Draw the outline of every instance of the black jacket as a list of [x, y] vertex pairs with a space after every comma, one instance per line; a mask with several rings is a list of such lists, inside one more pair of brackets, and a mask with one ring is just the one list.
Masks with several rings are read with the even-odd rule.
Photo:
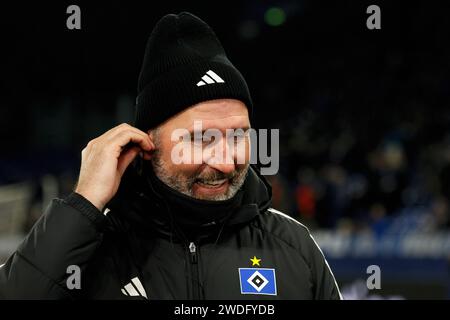
[[[271, 208], [271, 188], [264, 179], [251, 168], [243, 188], [243, 199], [238, 209], [221, 221], [195, 228], [189, 239], [180, 235], [173, 219], [167, 219], [167, 213], [163, 207], [155, 206], [144, 185], [128, 170], [118, 192], [102, 214], [88, 201], [74, 192], [63, 200], [54, 199], [42, 216], [16, 251], [0, 269], [0, 298], [7, 299], [233, 299], [340, 299], [340, 293], [333, 275], [322, 253], [305, 226], [284, 214]], [[73, 264], [81, 269], [81, 288], [68, 289], [67, 282], [73, 283], [73, 269], [67, 268]]]

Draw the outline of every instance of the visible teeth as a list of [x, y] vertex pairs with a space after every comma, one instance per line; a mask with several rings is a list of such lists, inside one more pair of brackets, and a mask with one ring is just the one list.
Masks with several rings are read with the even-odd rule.
[[217, 186], [222, 184], [227, 180], [225, 179], [221, 179], [223, 180], [211, 181], [201, 181], [200, 183], [207, 185]]

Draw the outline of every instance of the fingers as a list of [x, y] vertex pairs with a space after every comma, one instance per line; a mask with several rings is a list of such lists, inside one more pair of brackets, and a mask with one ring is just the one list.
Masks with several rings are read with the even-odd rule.
[[137, 147], [133, 147], [121, 154], [120, 158], [118, 160], [118, 164], [117, 169], [120, 174], [120, 176], [122, 176], [126, 169], [139, 153], [140, 149]]
[[111, 129], [105, 133], [101, 136], [96, 139], [98, 139], [107, 141], [121, 133], [126, 132], [133, 132], [136, 134], [140, 135], [145, 138], [149, 140], [151, 145], [153, 145], [153, 143], [151, 137], [146, 133], [128, 124], [124, 123], [121, 124]]
[[121, 148], [120, 152], [128, 144], [131, 142], [139, 145], [142, 149], [146, 151], [150, 151], [155, 148], [153, 144], [148, 135], [144, 135], [136, 132], [132, 130], [124, 130], [118, 132], [107, 140], [107, 144], [112, 145], [115, 147], [119, 147]]
[[123, 124], [117, 125], [118, 126], [112, 128], [103, 134], [102, 136], [110, 136], [115, 134], [113, 133], [119, 132], [125, 130], [132, 130], [142, 134], [147, 135], [146, 133], [126, 123], [121, 123]]
[[123, 147], [130, 142], [139, 143], [144, 150], [149, 151], [154, 149], [154, 145], [149, 135], [142, 131], [129, 125], [125, 124], [119, 126], [113, 131], [105, 137], [109, 141], [113, 141], [115, 140], [120, 143], [120, 146]]
[[142, 131], [127, 124], [121, 124], [89, 142], [85, 148], [81, 151], [82, 159], [79, 180], [75, 191], [82, 195], [101, 210], [104, 206], [115, 194], [120, 183], [120, 180], [126, 169], [140, 152], [144, 153], [146, 159], [150, 158], [150, 153], [155, 147], [149, 135]]
[[155, 147], [152, 141], [150, 136], [146, 133], [127, 124], [122, 124], [111, 129], [102, 135], [90, 141], [83, 152], [87, 149], [96, 148], [100, 148], [105, 150], [108, 152], [114, 152], [118, 158], [120, 154], [129, 143], [135, 143], [143, 150], [147, 153], [155, 149]]

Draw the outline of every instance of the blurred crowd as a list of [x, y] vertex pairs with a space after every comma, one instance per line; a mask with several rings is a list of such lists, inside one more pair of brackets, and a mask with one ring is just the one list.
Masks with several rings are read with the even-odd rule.
[[[363, 136], [358, 125], [354, 125], [351, 118], [343, 114], [335, 118], [326, 113], [321, 113], [308, 110], [291, 120], [289, 126], [283, 125], [285, 136], [281, 141], [282, 156], [280, 173], [269, 178], [273, 186], [274, 206], [313, 227], [338, 229], [342, 231], [367, 231], [377, 233], [431, 232], [450, 229], [449, 207], [450, 191], [450, 127], [440, 127], [435, 123], [427, 123], [419, 112], [409, 120], [400, 120], [389, 130]], [[450, 113], [445, 114], [441, 117], [449, 119]], [[378, 127], [372, 124], [372, 128]]]

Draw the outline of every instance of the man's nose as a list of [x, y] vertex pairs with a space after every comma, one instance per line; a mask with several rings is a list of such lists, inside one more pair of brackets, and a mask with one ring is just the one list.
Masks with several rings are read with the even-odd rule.
[[205, 163], [209, 165], [210, 167], [220, 171], [226, 174], [233, 172], [235, 169], [235, 158], [233, 146], [229, 146], [226, 140], [223, 138], [221, 142], [214, 146], [213, 152], [207, 152], [210, 156], [204, 159]]
[[208, 164], [210, 167], [222, 172], [222, 173], [227, 174], [231, 173], [235, 170], [235, 166], [234, 164], [220, 163], [208, 163]]

